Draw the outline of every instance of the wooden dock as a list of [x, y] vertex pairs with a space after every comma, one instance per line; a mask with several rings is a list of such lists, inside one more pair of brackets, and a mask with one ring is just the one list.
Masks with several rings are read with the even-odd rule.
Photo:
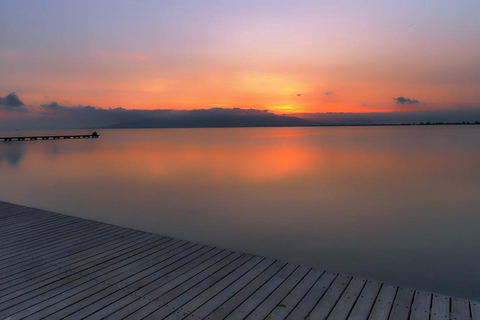
[[76, 139], [88, 139], [93, 138], [91, 139], [99, 138], [99, 135], [95, 133], [91, 134], [83, 135], [54, 135], [32, 136], [22, 136], [4, 137], [0, 137], [0, 142], [22, 141], [26, 141], [47, 140], [55, 140]]
[[480, 303], [384, 284], [377, 282], [228, 250], [217, 248], [83, 219], [7, 203], [0, 201], [0, 319], [250, 319], [389, 320], [480, 320]]

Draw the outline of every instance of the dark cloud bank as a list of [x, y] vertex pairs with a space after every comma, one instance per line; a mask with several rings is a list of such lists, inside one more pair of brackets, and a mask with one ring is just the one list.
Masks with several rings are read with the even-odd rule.
[[[193, 110], [130, 110], [122, 108], [104, 109], [88, 106], [67, 107], [54, 102], [35, 108], [31, 107], [27, 109], [16, 95], [12, 93], [0, 100], [0, 130], [31, 129], [80, 129], [103, 128], [188, 128], [211, 127], [262, 127], [337, 125], [367, 125], [430, 122], [471, 122], [480, 121], [480, 108], [471, 108], [428, 111], [418, 111], [379, 113], [302, 113], [291, 115], [277, 115], [265, 110], [245, 109], [235, 108], [231, 109], [217, 108]], [[418, 103], [417, 100], [402, 98], [403, 103], [410, 104]], [[1, 112], [8, 113], [9, 117], [2, 117]]]
[[2, 110], [12, 112], [25, 112], [26, 110], [24, 106], [24, 104], [15, 93], [11, 93], [4, 97], [0, 97], [0, 110]]
[[397, 98], [393, 98], [393, 100], [395, 100], [397, 104], [407, 104], [409, 105], [418, 104], [421, 102], [415, 99], [412, 99], [403, 97], [399, 97]]

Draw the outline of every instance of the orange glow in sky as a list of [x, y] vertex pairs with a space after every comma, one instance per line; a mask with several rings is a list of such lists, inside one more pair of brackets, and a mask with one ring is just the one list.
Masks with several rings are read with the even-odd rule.
[[[152, 109], [192, 109], [218, 107], [267, 109], [276, 113], [317, 112], [377, 112], [454, 108], [477, 106], [480, 102], [480, 43], [478, 39], [480, 2], [431, 4], [410, 0], [390, 4], [377, 0], [366, 3], [343, 0], [332, 2], [305, 0], [300, 4], [294, 1], [273, 2], [269, 0], [258, 2], [233, 1], [206, 4], [151, 2], [117, 4], [113, 13], [110, 5], [88, 1], [71, 3], [67, 6], [50, 3], [23, 6], [15, 1], [8, 2], [0, 13], [0, 30], [11, 30], [0, 35], [0, 97], [15, 91], [27, 105], [47, 104], [53, 101], [65, 106], [89, 105], [103, 108]], [[8, 13], [15, 12], [29, 21], [28, 26]], [[404, 97], [418, 103], [396, 103], [393, 98]], [[37, 16], [38, 9], [45, 13], [42, 17]]]

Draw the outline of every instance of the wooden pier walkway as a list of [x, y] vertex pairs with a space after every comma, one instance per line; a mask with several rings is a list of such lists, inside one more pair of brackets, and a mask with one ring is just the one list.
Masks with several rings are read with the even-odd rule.
[[7, 203], [0, 201], [0, 319], [250, 319], [389, 320], [480, 320], [480, 303], [380, 283], [270, 259], [189, 242], [88, 220]]
[[95, 133], [91, 134], [83, 135], [54, 135], [32, 136], [22, 136], [4, 137], [0, 137], [0, 142], [23, 141], [49, 140], [54, 140], [75, 139], [88, 139], [92, 138], [94, 139], [99, 137], [99, 135]]

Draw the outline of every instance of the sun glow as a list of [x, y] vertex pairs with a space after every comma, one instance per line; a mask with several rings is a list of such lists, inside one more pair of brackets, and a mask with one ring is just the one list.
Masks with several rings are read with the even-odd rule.
[[276, 106], [269, 108], [269, 110], [275, 113], [282, 114], [295, 113], [299, 113], [304, 111], [295, 106], [289, 105], [284, 105], [282, 106]]

